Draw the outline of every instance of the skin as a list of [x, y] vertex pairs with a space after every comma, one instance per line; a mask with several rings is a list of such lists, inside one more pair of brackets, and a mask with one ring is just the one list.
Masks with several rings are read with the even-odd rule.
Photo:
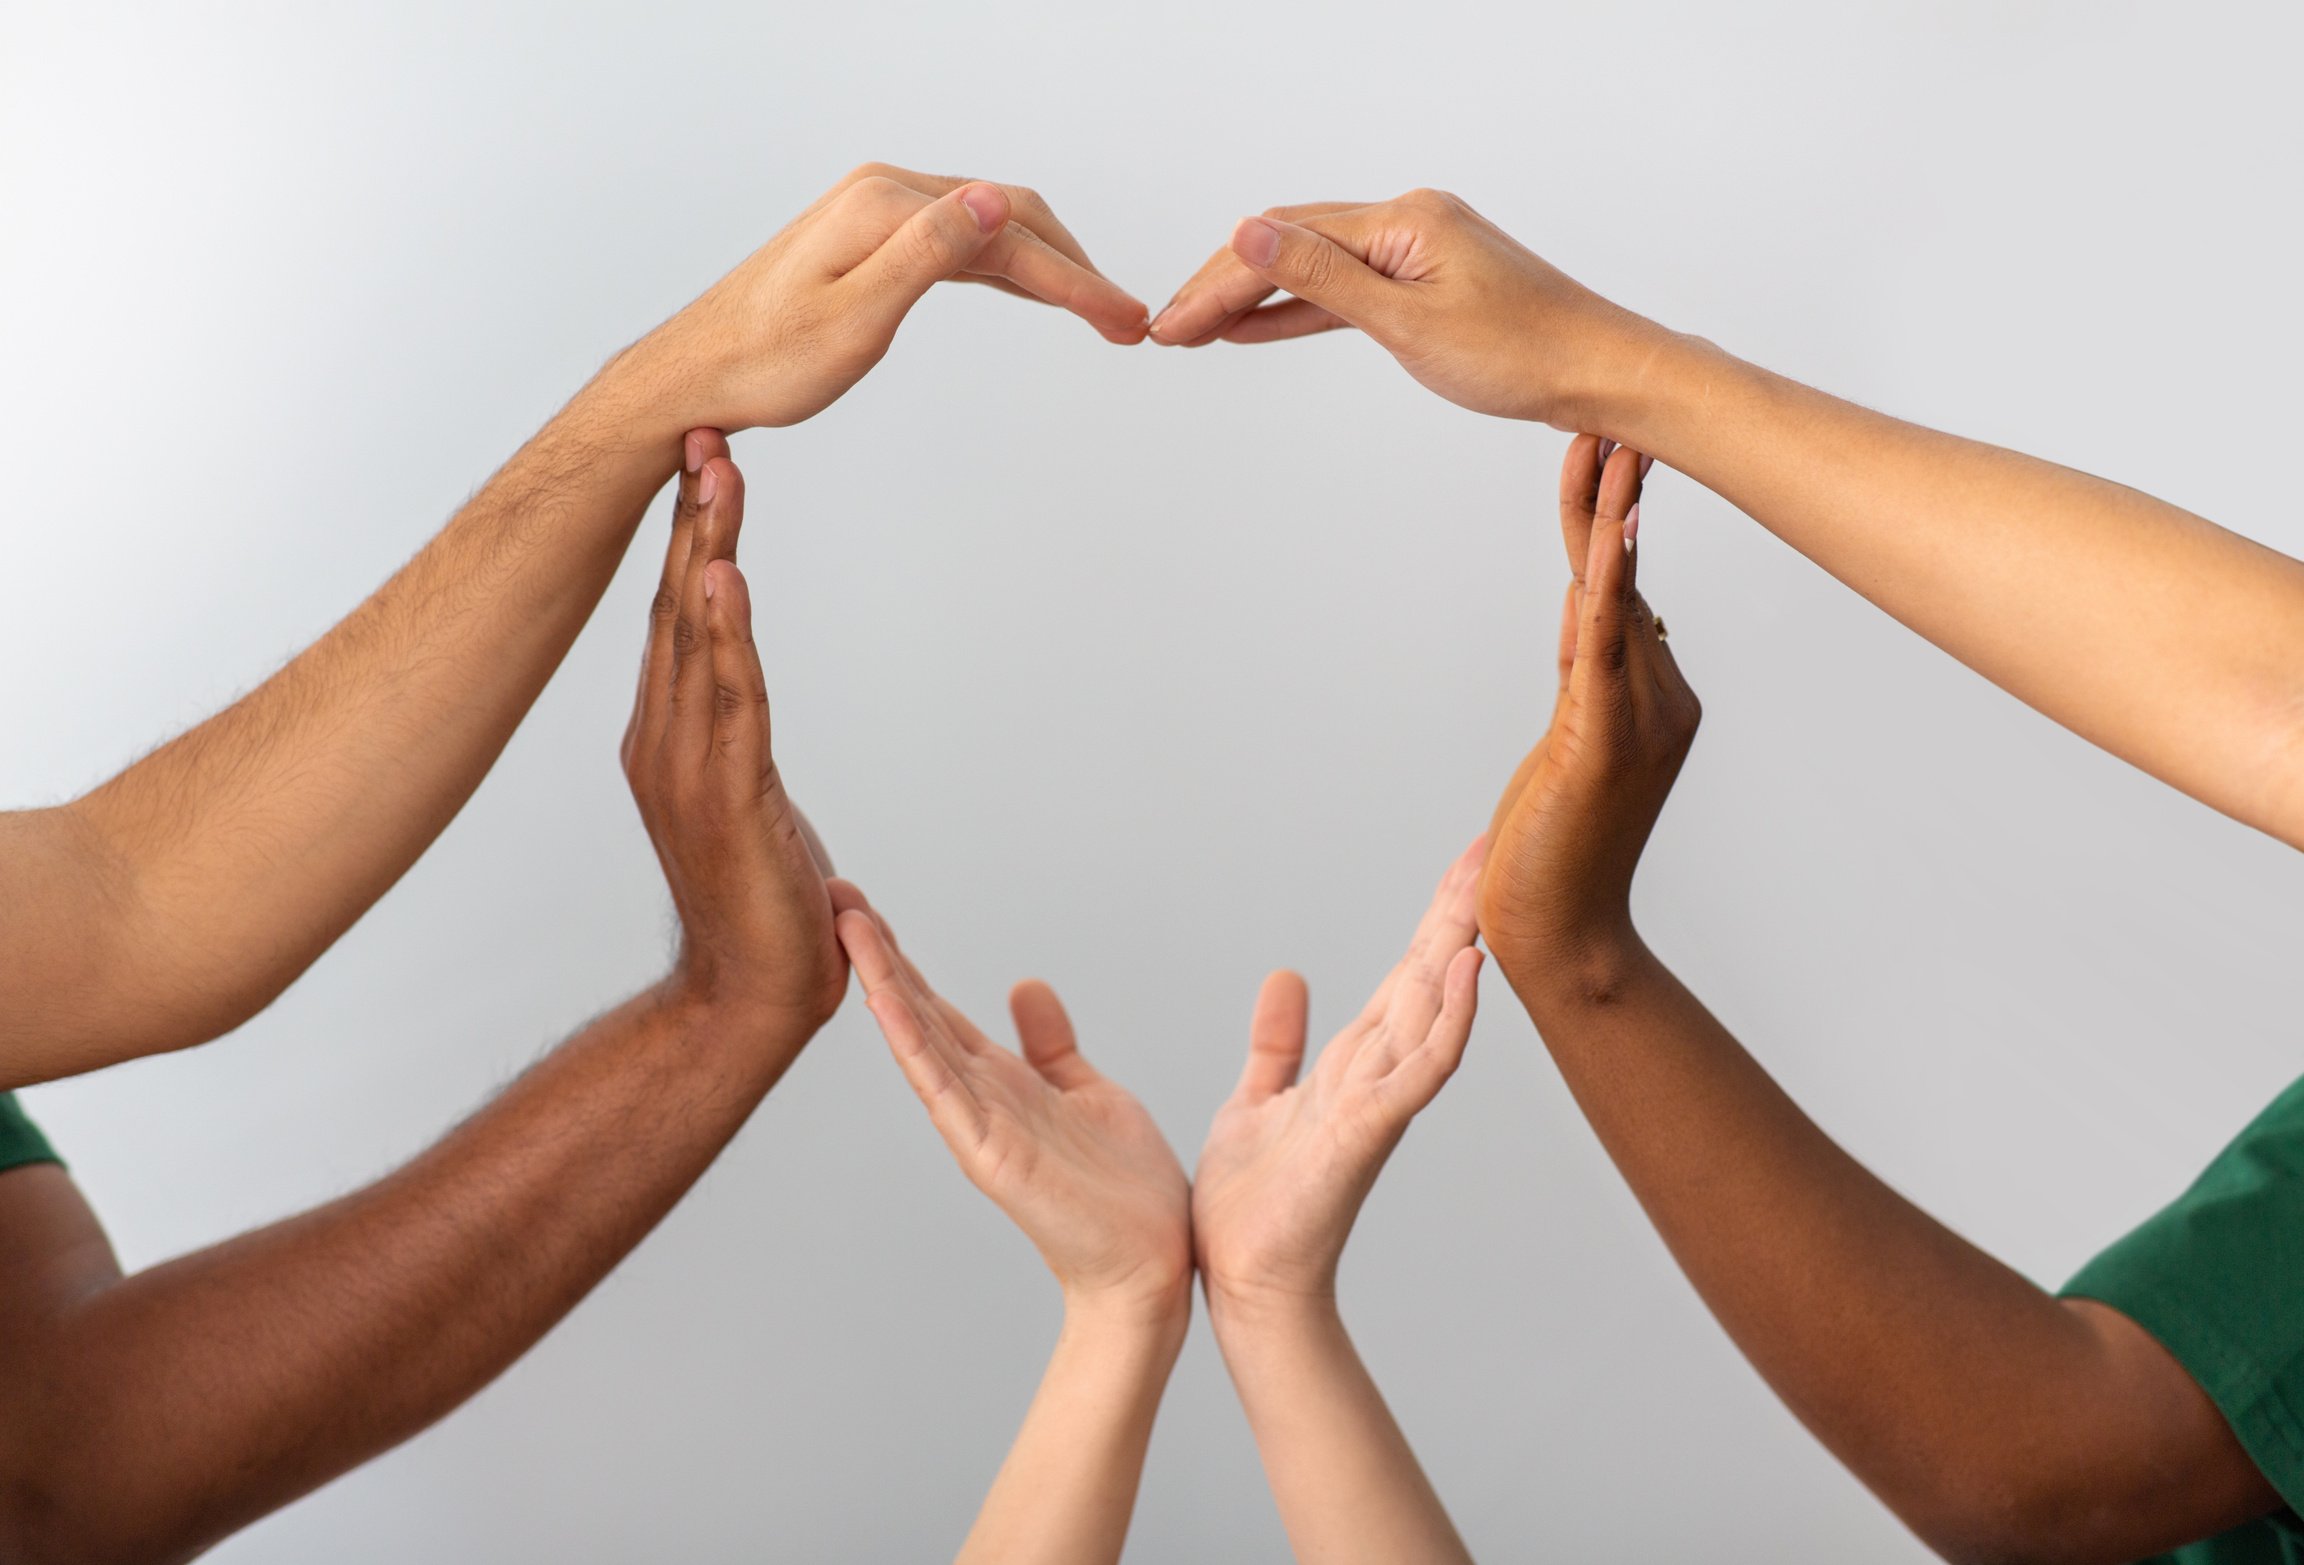
[[1182, 1167], [1142, 1104], [1084, 1060], [1061, 1002], [1043, 982], [1020, 983], [1010, 997], [1022, 1053], [1000, 1048], [934, 991], [898, 946], [884, 918], [854, 888], [841, 884], [838, 934], [896, 1060], [963, 1170], [1032, 1240], [1064, 1292], [1064, 1326], [1038, 1393], [958, 1558], [969, 1565], [1091, 1565], [1120, 1559], [1157, 1409], [1189, 1323], [1192, 1278], [1191, 1197]]
[[1878, 414], [1790, 381], [1618, 307], [1553, 268], [1452, 195], [1423, 189], [1391, 201], [1282, 207], [1246, 220], [1153, 322], [1155, 342], [1269, 342], [1349, 325], [1375, 339], [1424, 385], [1468, 409], [1595, 433], [1638, 448], [1717, 492], [1875, 604], [2056, 721], [2211, 806], [2295, 846], [2304, 846], [2304, 565], [2179, 508], [2102, 479]]
[[1571, 444], [1561, 479], [1562, 526], [1576, 577], [1564, 612], [1556, 713], [1500, 800], [1480, 906], [1481, 928], [1590, 1123], [1691, 1281], [1749, 1360], [1802, 1422], [1935, 1551], [1957, 1561], [2128, 1561], [2196, 1540], [2277, 1509], [2280, 1503], [2202, 1390], [2134, 1321], [2098, 1303], [2054, 1298], [1936, 1222], [1874, 1177], [1819, 1130], [1641, 940], [1629, 910], [1632, 874], [1697, 728], [1701, 710], [1636, 586], [1638, 459], [1586, 435]]
[[1214, 1119], [1192, 1187], [1194, 1234], [1212, 1323], [1297, 1560], [1328, 1562], [1469, 1561], [1469, 1554], [1345, 1329], [1337, 1301], [1337, 1267], [1360, 1207], [1413, 1116], [1432, 1100], [1460, 1063], [1475, 1013], [1481, 955], [1471, 946], [1484, 841], [1475, 843], [1448, 871], [1403, 960], [1302, 1078], [1308, 997], [1302, 978], [1284, 970], [1266, 979], [1253, 1017], [1248, 1058], [1236, 1090]]
[[975, 280], [1063, 305], [1117, 343], [1142, 339], [1143, 307], [1100, 275], [1033, 191], [865, 165], [679, 314], [616, 358], [498, 472], [413, 560], [348, 617], [245, 698], [65, 806], [0, 814], [0, 1089], [71, 1074], [215, 1038], [259, 1012], [357, 920], [439, 834], [480, 781], [598, 601], [653, 494], [682, 466], [685, 431], [796, 423], [832, 403], [883, 356], [910, 307], [939, 279]]
[[843, 996], [847, 967], [832, 934], [832, 894], [770, 758], [768, 716], [743, 577], [733, 562], [743, 489], [717, 434], [701, 434], [699, 472], [684, 481], [623, 761], [666, 874], [683, 937], [667, 977], [570, 1038], [422, 1156], [371, 1186], [304, 1214], [125, 1278], [94, 1215], [61, 1167], [39, 1164], [0, 1177], [0, 1557], [27, 1565], [178, 1562], [426, 1427], [485, 1385], [556, 1323], [660, 1220], [741, 1126]]

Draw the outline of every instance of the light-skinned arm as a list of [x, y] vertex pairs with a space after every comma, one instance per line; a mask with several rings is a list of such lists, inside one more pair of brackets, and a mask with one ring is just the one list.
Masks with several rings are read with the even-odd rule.
[[0, 1089], [213, 1039], [261, 1010], [387, 890], [446, 825], [478, 784], [599, 600], [651, 495], [683, 465], [692, 481], [702, 456], [683, 431], [797, 423], [834, 401], [884, 355], [908, 309], [939, 279], [961, 275], [1063, 303], [1117, 342], [1142, 337], [1142, 307], [1095, 272], [1071, 236], [1032, 191], [862, 167], [684, 311], [616, 358], [497, 473], [414, 559], [347, 618], [246, 697], [63, 807], [0, 814]]
[[[1592, 432], [1636, 447], [1711, 488], [1887, 612], [2056, 721], [2215, 808], [2297, 846], [2304, 846], [2304, 564], [2133, 489], [2007, 450], [1922, 428], [1810, 389], [1613, 305], [1542, 261], [1454, 196], [1426, 190], [1375, 205], [1283, 207], [1247, 220], [1153, 324], [1157, 342], [1270, 341], [1348, 324], [1366, 331], [1428, 388], [1473, 410]], [[1275, 288], [1296, 297], [1265, 305]]]
[[1065, 1009], [1044, 982], [1020, 983], [1010, 995], [1021, 1055], [996, 1045], [935, 991], [898, 946], [884, 918], [852, 887], [838, 883], [838, 933], [893, 1054], [967, 1176], [1030, 1237], [1062, 1289], [1065, 1315], [1056, 1348], [1020, 1431], [957, 1558], [966, 1565], [1095, 1565], [1121, 1557], [1157, 1409], [1189, 1324], [1192, 1266], [1189, 1189], [1181, 1166], [1142, 1104], [1084, 1059]]
[[1411, 1120], [1439, 1092], [1462, 1058], [1478, 1001], [1474, 906], [1483, 843], [1476, 843], [1450, 868], [1403, 959], [1304, 1077], [1308, 993], [1300, 976], [1283, 970], [1266, 979], [1251, 1023], [1249, 1056], [1236, 1090], [1215, 1118], [1194, 1179], [1194, 1237], [1212, 1323], [1297, 1559], [1325, 1564], [1466, 1561], [1470, 1556], [1344, 1327], [1337, 1296], [1338, 1263], [1359, 1209]]
[[181, 1560], [428, 1426], [486, 1384], [545, 1333], [648, 1232], [715, 1157], [839, 1002], [847, 981], [825, 880], [770, 758], [767, 709], [744, 581], [732, 561], [743, 488], [718, 436], [704, 435], [701, 472], [684, 480], [661, 596], [674, 612], [655, 617], [624, 762], [682, 921], [681, 948], [669, 976], [562, 1044], [430, 1150], [376, 1184], [302, 1215], [124, 1278], [96, 1218], [61, 1167], [30, 1165], [0, 1179], [0, 1557], [24, 1565], [148, 1565]]
[[2196, 1382], [2143, 1328], [2108, 1306], [2053, 1297], [1930, 1218], [1834, 1145], [1645, 945], [1631, 920], [1630, 887], [1638, 859], [1694, 737], [1701, 709], [1636, 586], [1638, 459], [1585, 435], [1569, 447], [1559, 505], [1575, 578], [1564, 610], [1556, 714], [1499, 802], [1479, 908], [1488, 946], [1533, 1018], [1579, 1105], [1691, 1282], [1749, 1360], [1802, 1422], [1933, 1549], [1955, 1561], [2126, 1562], [2213, 1534], [2278, 1508], [2279, 1500]]

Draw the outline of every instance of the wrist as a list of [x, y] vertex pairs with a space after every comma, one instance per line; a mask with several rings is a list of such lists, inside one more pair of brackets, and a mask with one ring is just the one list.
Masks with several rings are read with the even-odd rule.
[[1062, 1333], [1066, 1339], [1118, 1345], [1157, 1357], [1165, 1354], [1171, 1361], [1180, 1350], [1190, 1324], [1191, 1292], [1188, 1276], [1179, 1287], [1152, 1293], [1065, 1289]]
[[1505, 931], [1488, 937], [1491, 953], [1540, 1031], [1547, 1020], [1619, 1005], [1655, 964], [1655, 959], [1626, 916], [1621, 924], [1582, 928], [1564, 935], [1536, 936]]
[[1599, 434], [1681, 468], [1688, 432], [1701, 420], [1723, 381], [1751, 368], [1710, 340], [1670, 330], [1634, 315], [1607, 333], [1607, 350], [1587, 361], [1589, 368], [1578, 390], [1563, 404], [1572, 417], [1555, 425], [1567, 430]]
[[1341, 1325], [1340, 1309], [1333, 1285], [1297, 1288], [1268, 1285], [1227, 1284], [1211, 1281], [1207, 1286], [1209, 1319], [1220, 1343], [1243, 1341], [1270, 1334], [1294, 1334]]
[[821, 1023], [749, 997], [709, 991], [690, 982], [683, 974], [675, 973], [660, 981], [654, 992], [659, 1009], [676, 1032], [699, 1047], [729, 1046], [750, 1055], [786, 1062], [797, 1055], [820, 1028]]

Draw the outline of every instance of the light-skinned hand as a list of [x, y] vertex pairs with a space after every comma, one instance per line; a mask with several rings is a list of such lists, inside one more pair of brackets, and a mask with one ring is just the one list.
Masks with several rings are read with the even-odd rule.
[[998, 1046], [930, 986], [899, 947], [886, 921], [854, 887], [839, 882], [838, 932], [892, 1053], [964, 1172], [1032, 1241], [1066, 1293], [1067, 1309], [1163, 1317], [1189, 1308], [1192, 1261], [1189, 1189], [1180, 1163], [1148, 1113], [1133, 1096], [1098, 1072], [1079, 1052], [1071, 1022], [1052, 988], [1035, 980], [1018, 984], [1009, 999], [1022, 1053]]
[[1474, 896], [1485, 847], [1484, 838], [1467, 849], [1448, 870], [1406, 953], [1354, 1021], [1334, 1038], [1300, 1080], [1306, 1048], [1307, 989], [1300, 975], [1282, 970], [1265, 980], [1251, 1023], [1248, 1059], [1234, 1093], [1217, 1114], [1200, 1158], [1191, 1193], [1198, 1264], [1215, 1318], [1230, 1309], [1333, 1299], [1340, 1256], [1360, 1207], [1412, 1118], [1431, 1101], [1459, 1064], [1475, 1015], [1481, 955], [1475, 948]]

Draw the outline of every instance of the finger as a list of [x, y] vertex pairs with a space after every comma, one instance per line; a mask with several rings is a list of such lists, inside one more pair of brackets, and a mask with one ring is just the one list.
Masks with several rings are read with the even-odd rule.
[[689, 430], [683, 440], [683, 466], [675, 481], [670, 534], [659, 582], [651, 601], [634, 711], [624, 739], [624, 758], [628, 768], [634, 755], [654, 754], [668, 710], [672, 640], [698, 506], [696, 492], [699, 473], [708, 460], [729, 455], [725, 436], [716, 429]]
[[878, 924], [862, 911], [842, 912], [834, 926], [852, 967], [866, 983], [867, 1004], [904, 1075], [929, 1112], [939, 1131], [956, 1144], [982, 1136], [983, 1114], [960, 1073], [959, 1063], [940, 1041], [911, 998], [889, 980], [893, 969]]
[[1248, 311], [1215, 334], [1222, 340], [1238, 344], [1250, 344], [1283, 340], [1346, 327], [1348, 322], [1323, 307], [1301, 299], [1290, 299]]
[[882, 165], [871, 166], [873, 174], [903, 184], [933, 198], [948, 194], [970, 184], [990, 183], [1008, 199], [1013, 220], [1031, 229], [1052, 246], [1084, 268], [1100, 273], [1082, 246], [1039, 193], [1030, 187], [933, 174]]
[[1296, 972], [1281, 970], [1270, 973], [1261, 986], [1252, 1016], [1248, 1056], [1233, 1097], [1243, 1102], [1259, 1102], [1287, 1089], [1296, 1083], [1306, 1050], [1308, 992], [1305, 980]]
[[770, 744], [770, 717], [764, 676], [752, 632], [750, 594], [741, 570], [731, 559], [708, 562], [703, 578], [713, 686], [712, 715], [712, 764], [719, 774], [725, 802], [740, 809], [754, 804], [777, 786]]
[[706, 568], [717, 560], [733, 560], [743, 517], [744, 487], [741, 475], [731, 460], [718, 456], [705, 462], [697, 478], [698, 506], [671, 635], [670, 701], [661, 745], [682, 766], [703, 766], [712, 740], [714, 682], [705, 590]]
[[1562, 532], [1573, 579], [1580, 585], [1597, 507], [1603, 467], [1601, 449], [1606, 443], [1593, 434], [1580, 434], [1572, 441], [1563, 458], [1559, 491], [1559, 509]]
[[877, 213], [901, 211], [912, 201], [919, 204], [887, 230], [874, 248], [844, 272], [842, 283], [900, 315], [937, 283], [965, 269], [993, 244], [1009, 222], [1010, 202], [998, 187], [973, 181], [931, 199], [897, 185], [885, 193], [857, 197], [861, 206], [868, 198]]
[[1148, 316], [1144, 304], [1090, 267], [1070, 257], [1029, 226], [1012, 220], [966, 269], [986, 278], [1005, 280], [1021, 290], [1081, 317], [1109, 340], [1129, 345], [1144, 340]]
[[1398, 969], [1384, 1015], [1384, 1033], [1402, 1051], [1422, 1042], [1445, 1003], [1445, 976], [1455, 956], [1477, 938], [1476, 893], [1488, 839], [1484, 832], [1447, 869]]
[[1077, 1050], [1075, 1030], [1061, 1001], [1049, 985], [1036, 979], [1017, 984], [1009, 996], [1010, 1011], [1017, 1030], [1024, 1058], [1053, 1086], [1062, 1091], [1091, 1084], [1102, 1078]]
[[[1210, 257], [1185, 283], [1155, 317], [1149, 330], [1155, 341], [1165, 345], [1197, 346], [1214, 340], [1244, 318], [1275, 290], [1270, 282], [1255, 273], [1227, 246]], [[1322, 202], [1269, 208], [1265, 215], [1293, 222], [1355, 210], [1367, 203]]]
[[1404, 313], [1412, 288], [1371, 268], [1361, 258], [1329, 235], [1283, 219], [1244, 218], [1235, 229], [1230, 247], [1252, 273], [1265, 282], [1324, 309], [1348, 323], [1380, 336]]
[[1471, 1032], [1477, 1008], [1478, 979], [1485, 957], [1476, 947], [1458, 951], [1448, 965], [1444, 979], [1444, 1002], [1424, 1041], [1403, 1059], [1397, 1073], [1408, 1079], [1416, 1111], [1428, 1104], [1459, 1066]]
[[1624, 590], [1626, 555], [1623, 537], [1624, 493], [1609, 480], [1617, 468], [1613, 462], [1604, 481], [1586, 554], [1576, 651], [1569, 683], [1578, 700], [1613, 720], [1628, 713], [1630, 697], [1627, 599]]
[[826, 887], [831, 907], [836, 915], [850, 911], [856, 911], [870, 914], [870, 904], [863, 890], [853, 882], [836, 876], [832, 876], [827, 879]]
[[997, 1048], [968, 1017], [938, 992], [911, 960], [886, 919], [876, 908], [866, 907], [863, 911], [873, 921], [888, 952], [894, 974], [893, 981], [903, 989], [923, 1015], [931, 1016], [939, 1026], [941, 1039], [961, 1054], [984, 1054]]

